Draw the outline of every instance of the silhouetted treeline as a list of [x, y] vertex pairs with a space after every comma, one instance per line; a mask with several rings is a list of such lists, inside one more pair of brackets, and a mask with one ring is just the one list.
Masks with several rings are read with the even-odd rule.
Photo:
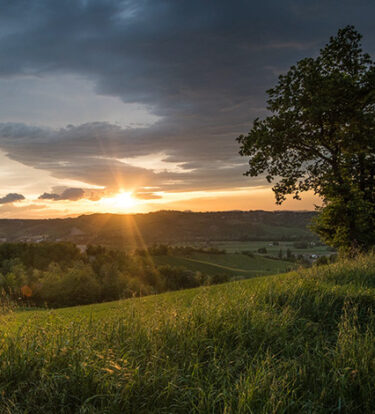
[[[3, 294], [9, 297], [39, 306], [69, 306], [121, 299], [129, 297], [146, 295], [168, 291], [195, 287], [228, 281], [229, 277], [225, 276], [209, 276], [183, 268], [166, 265], [162, 266], [155, 266], [148, 251], [145, 257], [138, 255], [130, 255], [123, 251], [113, 250], [99, 246], [88, 246], [86, 252], [81, 252], [74, 244], [67, 242], [54, 243], [50, 242], [40, 243], [6, 243], [0, 244], [0, 288]], [[162, 253], [164, 246], [154, 246], [156, 252]]]

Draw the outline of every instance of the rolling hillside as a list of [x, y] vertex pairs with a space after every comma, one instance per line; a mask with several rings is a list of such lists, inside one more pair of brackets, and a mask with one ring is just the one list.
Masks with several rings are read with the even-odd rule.
[[62, 240], [72, 241], [78, 244], [100, 244], [113, 247], [123, 247], [129, 249], [144, 247], [145, 244], [236, 240], [244, 241], [249, 240], [316, 240], [315, 236], [309, 231], [308, 226], [315, 215], [314, 212], [291, 212], [239, 211], [196, 213], [190, 212], [168, 211], [161, 211], [145, 214], [130, 214], [126, 215], [104, 214], [85, 215], [75, 218], [60, 219], [28, 220], [0, 219], [0, 241], [36, 241], [47, 240], [51, 241]]
[[258, 278], [215, 286], [109, 303], [56, 310], [44, 310], [4, 312], [0, 332], [0, 386], [1, 390], [0, 411], [6, 413], [226, 413], [280, 413], [373, 412], [373, 391], [375, 384], [375, 256], [344, 261], [325, 267], [315, 267], [288, 274]]

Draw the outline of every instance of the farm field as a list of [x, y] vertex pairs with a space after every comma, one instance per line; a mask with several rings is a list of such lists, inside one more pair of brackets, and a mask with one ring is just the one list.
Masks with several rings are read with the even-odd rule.
[[199, 253], [195, 252], [188, 257], [176, 256], [153, 256], [152, 258], [155, 264], [160, 265], [182, 266], [194, 271], [198, 271], [206, 274], [213, 275], [222, 274], [229, 275], [233, 277], [251, 277], [284, 272], [291, 270], [297, 267], [296, 263], [286, 261], [267, 258], [260, 255], [255, 255], [251, 257], [241, 254], [232, 253], [220, 254]]
[[54, 310], [16, 311], [1, 315], [0, 342], [0, 387], [1, 391], [0, 412], [9, 413], [209, 413], [330, 412], [372, 412], [375, 381], [374, 357], [375, 353], [375, 256], [370, 256], [326, 266], [300, 270], [287, 274], [262, 277], [219, 285], [101, 304]]
[[268, 255], [278, 256], [280, 250], [282, 248], [284, 257], [288, 248], [295, 255], [303, 254], [304, 255], [310, 255], [314, 254], [319, 256], [326, 255], [330, 255], [334, 253], [330, 250], [328, 246], [322, 245], [311, 245], [310, 241], [308, 247], [304, 249], [294, 247], [294, 242], [286, 241], [280, 241], [278, 245], [274, 245], [272, 240], [265, 241], [212, 241], [208, 243], [192, 243], [193, 246], [209, 248], [210, 247], [226, 250], [228, 253], [232, 253], [244, 251], [249, 251], [256, 253], [259, 248], [266, 248]]

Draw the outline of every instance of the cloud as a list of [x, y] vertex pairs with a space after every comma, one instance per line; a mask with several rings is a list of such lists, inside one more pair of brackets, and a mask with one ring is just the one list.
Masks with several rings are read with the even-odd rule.
[[[45, 126], [34, 126], [23, 123], [0, 123], [0, 147], [11, 159], [44, 171], [59, 179], [71, 179], [102, 186], [111, 191], [121, 188], [157, 187], [161, 191], [181, 191], [256, 186], [265, 182], [260, 178], [246, 178], [241, 175], [247, 169], [246, 160], [239, 158], [235, 137], [248, 131], [253, 118], [265, 115], [265, 91], [277, 81], [277, 74], [301, 58], [316, 54], [327, 39], [341, 26], [353, 22], [365, 36], [365, 48], [374, 51], [375, 35], [373, 20], [375, 5], [371, 0], [361, 0], [355, 4], [347, 0], [329, 0], [325, 2], [310, 2], [267, 0], [260, 2], [238, 1], [233, 4], [225, 0], [206, 1], [190, 0], [156, 2], [149, 0], [104, 0], [51, 2], [46, 0], [36, 0], [26, 9], [23, 0], [3, 1], [0, 18], [0, 75], [3, 79], [32, 78], [64, 77], [73, 75], [93, 82], [97, 94], [116, 97], [127, 103], [139, 104], [159, 121], [147, 127], [123, 128], [113, 123], [93, 122], [56, 129]], [[171, 168], [157, 170], [148, 165], [132, 165], [120, 160], [148, 156], [165, 153], [164, 164], [179, 165], [179, 172]], [[42, 199], [61, 200], [62, 194], [54, 193], [41, 194]], [[44, 113], [35, 124], [43, 125]], [[67, 198], [84, 196], [77, 193]]]
[[59, 199], [59, 195], [58, 194], [50, 193], [46, 193], [46, 192], [44, 193], [38, 197], [38, 199], [43, 200], [57, 200]]
[[46, 193], [46, 192], [39, 196], [39, 199], [44, 200], [51, 200], [58, 201], [65, 200], [76, 201], [85, 197], [85, 190], [78, 188], [69, 188], [64, 190], [61, 194], [51, 193]]
[[0, 204], [6, 204], [24, 200], [25, 198], [22, 194], [14, 193], [10, 193], [5, 196], [1, 198], [0, 199]]
[[[155, 130], [150, 131], [146, 129], [130, 131], [111, 124], [96, 123], [69, 127], [57, 130], [39, 127], [32, 127], [22, 124], [0, 124], [0, 147], [4, 149], [10, 158], [29, 166], [50, 172], [54, 177], [62, 179], [71, 179], [116, 190], [123, 188], [129, 189], [150, 186], [157, 187], [161, 190], [194, 190], [204, 188], [228, 188], [232, 186], [248, 186], [250, 181], [241, 175], [246, 167], [246, 162], [237, 155], [234, 139], [225, 140], [218, 135], [215, 143], [208, 139], [201, 143], [199, 153], [190, 140], [170, 136], [167, 130], [161, 133], [163, 140], [154, 139]], [[120, 159], [156, 153], [161, 149], [166, 155], [164, 166], [170, 162], [172, 168], [178, 163], [179, 169], [154, 169], [131, 165]], [[42, 196], [53, 200], [56, 195]], [[251, 184], [258, 185], [258, 181], [254, 180]]]
[[60, 198], [62, 200], [70, 200], [75, 201], [80, 199], [84, 197], [84, 190], [79, 188], [68, 188], [61, 193]]
[[[0, 205], [0, 213], [2, 218], [21, 218], [26, 212], [28, 216], [38, 218], [45, 217], [46, 210], [46, 206], [42, 204], [36, 204], [20, 205], [10, 203], [6, 204]], [[48, 214], [52, 210], [48, 209]]]

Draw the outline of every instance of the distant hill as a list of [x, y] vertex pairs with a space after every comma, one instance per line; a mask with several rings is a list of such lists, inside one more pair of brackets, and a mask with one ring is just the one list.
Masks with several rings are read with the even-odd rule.
[[312, 212], [277, 211], [273, 212], [259, 211], [244, 211], [206, 212], [202, 213], [173, 211], [160, 211], [144, 214], [126, 214], [122, 215], [108, 214], [99, 214], [85, 215], [75, 218], [34, 220], [24, 219], [0, 219], [0, 241], [33, 241], [52, 240], [50, 241], [66, 240], [81, 244], [101, 244], [114, 247], [122, 246], [137, 247], [157, 243], [175, 243], [237, 240], [241, 241], [254, 240], [312, 240], [317, 239], [307, 227], [316, 213]]

